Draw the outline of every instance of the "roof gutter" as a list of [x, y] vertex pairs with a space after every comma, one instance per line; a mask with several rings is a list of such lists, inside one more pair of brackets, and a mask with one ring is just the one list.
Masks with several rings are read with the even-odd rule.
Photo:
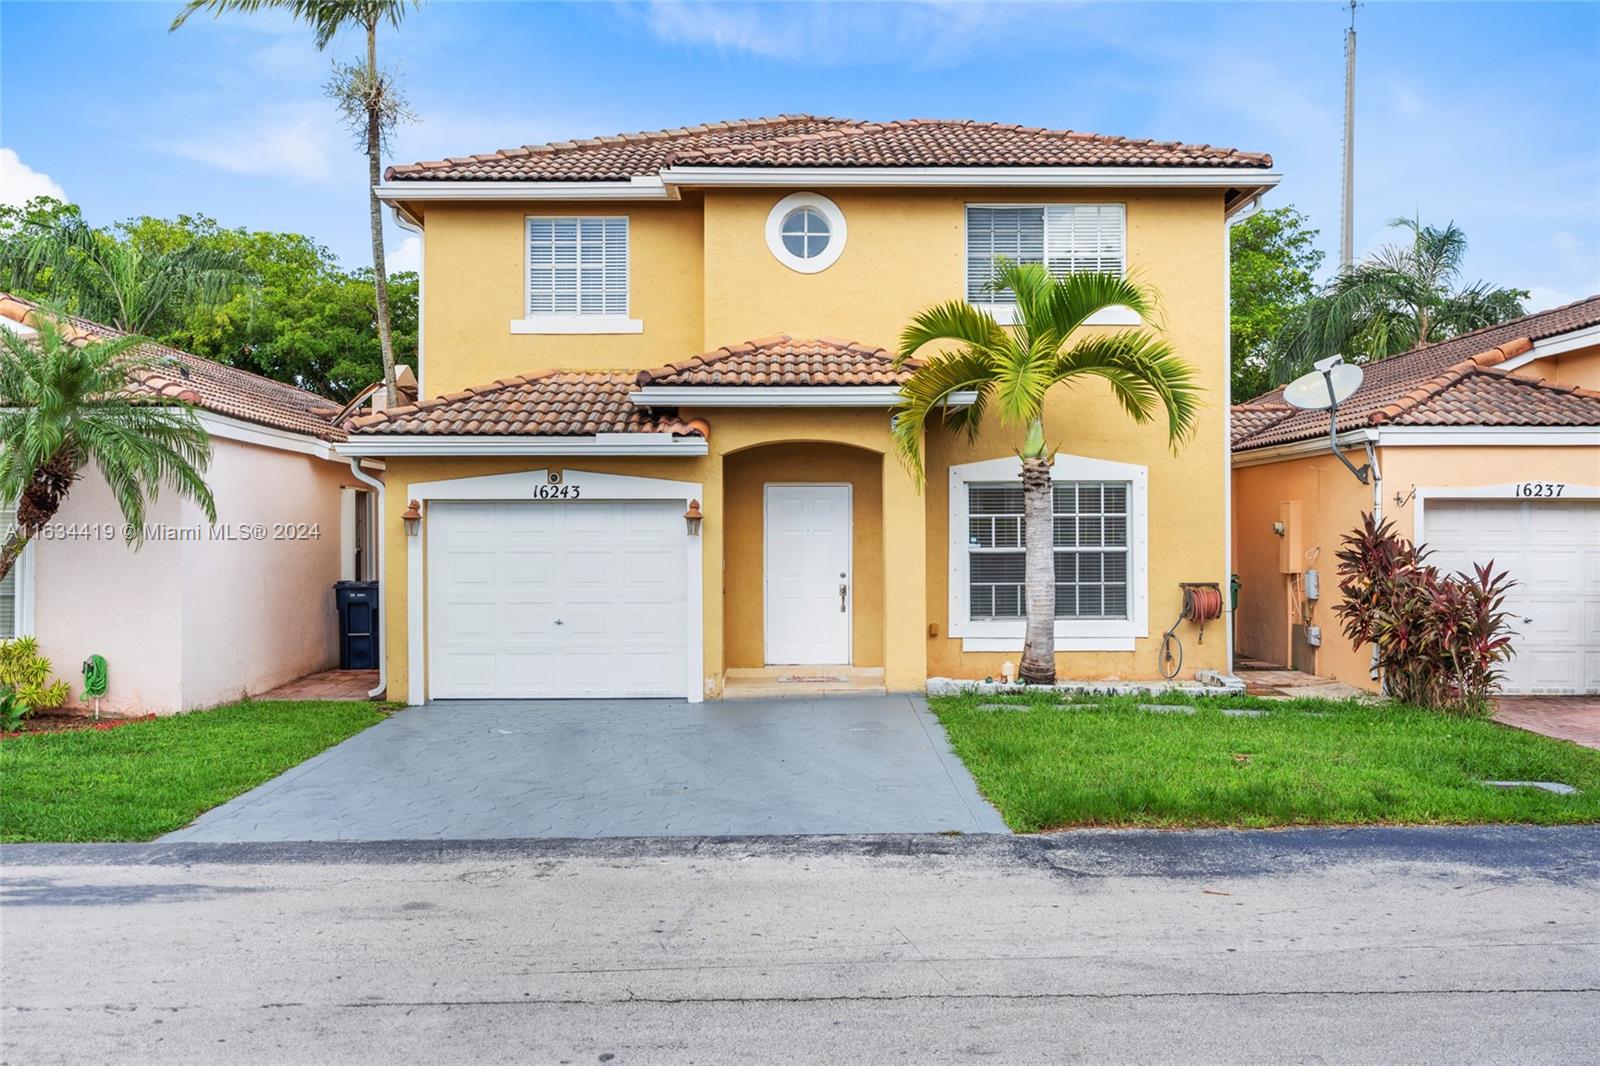
[[670, 187], [658, 176], [649, 176], [617, 181], [465, 181], [445, 179], [421, 179], [383, 182], [373, 188], [379, 199], [390, 204], [403, 201], [560, 200], [644, 200], [665, 201], [679, 199], [677, 188]]
[[1380, 444], [1379, 430], [1367, 428], [1345, 430], [1331, 440], [1322, 434], [1306, 439], [1273, 446], [1232, 452], [1232, 465], [1236, 467], [1247, 467], [1267, 464], [1291, 458], [1326, 454], [1332, 446], [1336, 451], [1364, 449], [1367, 444]]
[[708, 454], [708, 444], [704, 436], [680, 436], [668, 433], [604, 433], [586, 436], [542, 437], [531, 435], [397, 435], [369, 434], [353, 438], [334, 447], [337, 452], [348, 457], [374, 456], [621, 456], [696, 457]]
[[960, 166], [896, 167], [753, 167], [684, 165], [662, 168], [659, 176], [668, 185], [714, 187], [745, 187], [810, 185], [904, 187], [969, 187], [973, 186], [1065, 188], [1106, 187], [1270, 188], [1281, 182], [1282, 173], [1242, 167], [1033, 166], [964, 167]]
[[[628, 394], [629, 401], [639, 406], [686, 406], [716, 408], [791, 408], [896, 407], [905, 401], [899, 386], [646, 386]], [[963, 391], [950, 394], [944, 403], [951, 406], [969, 406], [976, 401], [976, 391]]]

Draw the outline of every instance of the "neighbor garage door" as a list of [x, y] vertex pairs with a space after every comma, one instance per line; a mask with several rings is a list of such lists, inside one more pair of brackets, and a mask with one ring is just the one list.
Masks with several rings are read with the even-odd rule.
[[1436, 500], [1426, 503], [1423, 535], [1435, 554], [1432, 561], [1443, 569], [1469, 571], [1472, 564], [1492, 561], [1519, 582], [1508, 597], [1517, 654], [1505, 671], [1504, 691], [1511, 693], [1600, 693], [1600, 501], [1491, 500], [1479, 501]]
[[439, 502], [430, 505], [427, 519], [429, 694], [434, 698], [684, 697], [686, 693], [686, 579], [683, 504], [657, 501], [610, 501], [606, 502], [494, 503]]

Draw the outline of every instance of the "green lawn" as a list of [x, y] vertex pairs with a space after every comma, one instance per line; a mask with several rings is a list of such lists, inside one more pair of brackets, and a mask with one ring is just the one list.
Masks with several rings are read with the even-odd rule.
[[[955, 747], [983, 791], [1015, 831], [1035, 831], [1073, 826], [1265, 826], [1384, 823], [1563, 823], [1600, 821], [1600, 752], [1478, 720], [1465, 720], [1391, 705], [1309, 700], [1106, 698], [1064, 704], [1045, 697], [987, 697], [965, 694], [930, 701]], [[1560, 796], [1529, 788], [1503, 792], [1482, 785], [1483, 780], [1560, 781], [1583, 790], [1578, 796]], [[1193, 715], [1142, 711], [1138, 704], [1181, 702], [1197, 707]], [[1268, 709], [1264, 718], [1223, 716], [1221, 705]], [[980, 704], [1016, 703], [1015, 709], [982, 710]]]
[[0, 741], [0, 842], [147, 840], [186, 825], [203, 812], [262, 783], [382, 719], [378, 705], [366, 702], [248, 702], [126, 725], [111, 730], [28, 734]]

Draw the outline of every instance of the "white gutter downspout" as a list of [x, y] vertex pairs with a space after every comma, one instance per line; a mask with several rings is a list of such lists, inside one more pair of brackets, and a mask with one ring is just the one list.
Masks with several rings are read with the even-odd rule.
[[1235, 654], [1234, 637], [1235, 612], [1232, 601], [1233, 553], [1232, 479], [1233, 473], [1231, 435], [1232, 406], [1231, 399], [1232, 370], [1231, 341], [1231, 230], [1234, 225], [1247, 219], [1260, 209], [1260, 194], [1225, 221], [1223, 243], [1224, 281], [1224, 332], [1225, 382], [1230, 394], [1224, 406], [1224, 546], [1224, 583], [1223, 602], [1225, 614], [1225, 673], [1231, 677], [1234, 673]]
[[376, 543], [377, 549], [377, 570], [380, 582], [380, 596], [377, 632], [378, 645], [379, 675], [377, 686], [366, 694], [371, 698], [379, 699], [385, 696], [387, 687], [387, 666], [386, 617], [388, 611], [387, 594], [383, 587], [386, 577], [385, 565], [387, 530], [385, 519], [385, 484], [363, 472], [360, 467], [361, 457], [350, 457], [350, 466], [354, 477], [376, 490], [378, 504], [377, 511], [378, 515]]

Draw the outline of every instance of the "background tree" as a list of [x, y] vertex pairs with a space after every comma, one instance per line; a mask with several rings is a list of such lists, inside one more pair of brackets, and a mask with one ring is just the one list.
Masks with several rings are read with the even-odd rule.
[[[344, 271], [331, 251], [303, 235], [224, 228], [204, 215], [185, 215], [172, 220], [145, 216], [124, 221], [100, 231], [101, 239], [124, 244], [144, 260], [161, 259], [193, 246], [240, 260], [251, 284], [217, 303], [191, 295], [174, 299], [144, 332], [160, 342], [343, 400], [380, 378], [383, 370], [375, 313], [374, 278], [369, 270]], [[82, 222], [76, 207], [42, 199], [24, 208], [0, 208], [0, 273], [5, 291], [95, 317], [92, 301], [77, 298], [71, 286], [58, 285], [49, 269], [30, 270], [26, 242], [30, 230], [62, 218]], [[413, 272], [391, 278], [391, 309], [395, 354], [401, 362], [414, 361], [416, 348], [418, 280]]]
[[[1002, 264], [995, 287], [1016, 294], [1016, 325], [1008, 331], [987, 312], [959, 299], [920, 312], [903, 332], [896, 363], [902, 364], [928, 344], [953, 341], [960, 348], [931, 356], [904, 385], [892, 432], [899, 452], [921, 484], [924, 474], [922, 439], [926, 423], [937, 414], [942, 424], [975, 440], [984, 427], [984, 417], [993, 406], [1002, 426], [1022, 428], [1024, 440], [1019, 452], [1024, 500], [1026, 635], [1019, 674], [1026, 683], [1051, 684], [1055, 679], [1055, 563], [1051, 473], [1056, 448], [1045, 441], [1044, 404], [1051, 387], [1092, 376], [1106, 382], [1126, 413], [1142, 424], [1164, 409], [1169, 440], [1175, 447], [1192, 432], [1199, 402], [1192, 368], [1175, 355], [1166, 341], [1143, 329], [1087, 335], [1073, 342], [1072, 336], [1095, 311], [1120, 304], [1152, 317], [1156, 298], [1149, 289], [1115, 274], [1073, 274], [1056, 279], [1040, 264]], [[952, 392], [974, 391], [977, 399], [969, 406], [945, 406]]]
[[1339, 352], [1352, 362], [1369, 362], [1524, 315], [1525, 290], [1496, 287], [1481, 281], [1460, 285], [1461, 264], [1468, 246], [1464, 232], [1452, 222], [1442, 229], [1424, 225], [1417, 219], [1393, 219], [1389, 225], [1409, 232], [1409, 240], [1391, 244], [1342, 272], [1322, 292], [1305, 303], [1285, 327], [1275, 353], [1274, 372], [1277, 382], [1287, 381], [1307, 370], [1313, 361]]
[[1276, 339], [1299, 307], [1316, 292], [1315, 278], [1325, 254], [1314, 246], [1320, 231], [1308, 225], [1308, 218], [1291, 205], [1259, 211], [1231, 228], [1231, 308], [1232, 402], [1240, 403], [1268, 390], [1275, 384], [1270, 371]]
[[5, 272], [27, 284], [44, 286], [48, 296], [72, 312], [131, 333], [157, 333], [195, 306], [211, 306], [250, 290], [254, 281], [241, 255], [192, 240], [156, 248], [120, 239], [116, 234], [89, 226], [76, 211], [43, 210], [21, 217], [19, 227], [4, 240], [1, 250], [10, 258]]
[[283, 9], [312, 28], [317, 49], [324, 49], [341, 30], [357, 25], [365, 31], [365, 64], [337, 65], [327, 89], [362, 141], [368, 162], [368, 192], [377, 332], [389, 404], [397, 402], [394, 373], [395, 360], [381, 206], [375, 190], [381, 179], [381, 158], [388, 136], [399, 121], [411, 117], [392, 72], [382, 70], [377, 63], [376, 36], [380, 23], [397, 29], [407, 13], [420, 6], [420, 0], [190, 0], [171, 24], [174, 31], [197, 11], [209, 11], [215, 16], [227, 12], [254, 12], [266, 8]]
[[130, 392], [128, 384], [148, 374], [172, 373], [134, 336], [76, 342], [59, 327], [52, 312], [31, 316], [34, 336], [0, 329], [0, 499], [17, 499], [16, 524], [0, 545], [0, 580], [9, 573], [26, 544], [53, 519], [83, 469], [93, 462], [106, 480], [126, 522], [128, 543], [141, 544], [147, 504], [166, 486], [199, 503], [212, 523], [216, 522], [215, 503], [202, 475], [210, 460], [210, 441], [193, 407], [174, 401], [165, 402]]

